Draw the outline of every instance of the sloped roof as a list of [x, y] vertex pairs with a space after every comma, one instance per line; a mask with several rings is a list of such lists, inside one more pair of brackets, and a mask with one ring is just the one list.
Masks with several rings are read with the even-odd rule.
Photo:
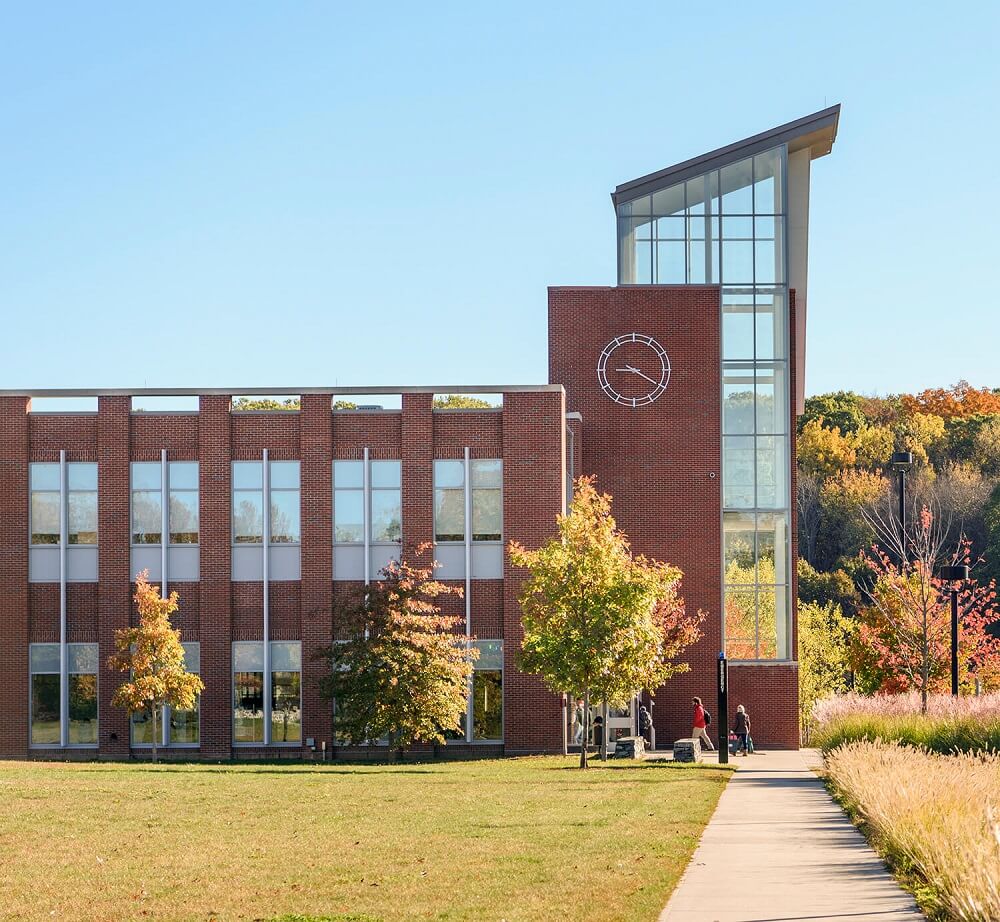
[[837, 104], [807, 116], [699, 156], [618, 185], [610, 197], [615, 205], [692, 178], [786, 143], [790, 152], [810, 148], [812, 160], [830, 153], [836, 138], [841, 105]]

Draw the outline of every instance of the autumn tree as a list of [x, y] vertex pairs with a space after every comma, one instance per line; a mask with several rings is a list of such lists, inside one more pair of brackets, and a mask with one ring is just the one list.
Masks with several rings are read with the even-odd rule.
[[798, 423], [800, 433], [807, 424], [817, 421], [828, 428], [837, 428], [842, 434], [851, 434], [867, 423], [864, 408], [864, 398], [850, 391], [841, 391], [832, 393], [817, 395], [806, 398], [803, 411]]
[[853, 435], [852, 439], [856, 454], [855, 463], [859, 468], [867, 470], [874, 470], [882, 468], [889, 460], [894, 449], [895, 440], [893, 432], [888, 426], [874, 425], [862, 425]]
[[[231, 407], [232, 411], [297, 411], [301, 409], [301, 397], [291, 397], [280, 401], [270, 398], [237, 397], [232, 402]], [[357, 409], [357, 403], [339, 399], [332, 402], [332, 409]]]
[[[899, 451], [908, 451], [912, 453], [914, 462], [918, 464], [928, 464], [940, 445], [944, 441], [946, 428], [944, 418], [936, 414], [916, 412], [904, 416], [898, 421], [894, 429], [895, 449]], [[889, 459], [887, 454], [882, 461]]]
[[856, 613], [860, 600], [853, 578], [845, 568], [841, 567], [828, 571], [818, 571], [806, 560], [800, 557], [797, 564], [798, 588], [799, 602], [812, 603], [821, 607], [831, 603], [837, 605], [847, 616], [852, 616]]
[[[928, 695], [948, 689], [950, 673], [950, 585], [936, 576], [941, 565], [969, 562], [969, 544], [964, 539], [952, 553], [945, 552], [946, 527], [937, 524], [934, 515], [925, 505], [915, 526], [908, 530], [904, 556], [903, 529], [898, 522], [873, 514], [872, 521], [882, 545], [892, 548], [892, 554], [875, 545], [865, 559], [876, 579], [868, 594], [869, 604], [862, 608], [858, 620], [854, 658], [856, 671], [860, 674], [862, 690], [889, 692], [916, 690], [921, 694], [922, 712], [926, 712]], [[959, 597], [960, 625], [959, 642], [960, 684], [968, 689], [976, 678], [989, 690], [1000, 682], [1000, 641], [989, 631], [1000, 619], [995, 607], [995, 584], [981, 585], [972, 579], [962, 585]]]
[[819, 500], [822, 519], [815, 558], [833, 566], [843, 557], [856, 555], [874, 539], [875, 533], [865, 516], [865, 510], [881, 501], [888, 495], [888, 482], [876, 473], [847, 469], [827, 478], [821, 486]]
[[330, 668], [319, 684], [321, 693], [334, 702], [336, 736], [355, 746], [388, 737], [390, 748], [403, 748], [417, 742], [444, 743], [446, 732], [459, 730], [466, 711], [469, 682], [478, 652], [458, 630], [464, 623], [464, 616], [443, 615], [437, 600], [450, 595], [462, 596], [463, 589], [433, 580], [433, 569], [416, 567], [404, 562], [391, 561], [372, 584], [346, 592], [334, 603], [334, 622], [343, 638], [319, 652]]
[[[699, 626], [705, 614], [688, 614], [678, 592], [682, 574], [676, 567], [632, 554], [627, 537], [619, 530], [611, 513], [611, 496], [597, 492], [592, 476], [575, 480], [574, 496], [567, 514], [556, 517], [558, 533], [537, 550], [530, 550], [513, 541], [509, 547], [512, 563], [530, 572], [520, 597], [524, 630], [520, 660], [524, 671], [538, 674], [552, 691], [583, 698], [585, 724], [589, 722], [591, 700], [603, 701], [612, 706], [625, 706], [644, 687], [652, 693], [674, 675], [688, 670], [690, 666], [675, 659], [701, 636]], [[588, 728], [584, 725], [580, 767], [586, 769]]]
[[146, 570], [137, 576], [134, 600], [138, 610], [139, 625], [115, 631], [115, 645], [118, 652], [108, 657], [109, 668], [130, 673], [130, 678], [116, 689], [112, 701], [113, 705], [126, 708], [130, 715], [139, 712], [150, 712], [152, 721], [152, 761], [157, 761], [157, 722], [162, 709], [167, 706], [181, 710], [193, 710], [198, 695], [203, 691], [204, 685], [200, 677], [186, 670], [179, 630], [172, 627], [170, 617], [178, 608], [178, 594], [174, 591], [165, 599], [161, 597], [158, 588], [149, 584]]
[[933, 413], [946, 419], [954, 417], [966, 417], [978, 414], [1000, 414], [1000, 394], [997, 390], [986, 387], [978, 389], [973, 387], [966, 381], [962, 380], [950, 388], [934, 388], [925, 390], [916, 395], [902, 395], [901, 400], [903, 409], [908, 412]]
[[811, 562], [815, 561], [816, 545], [822, 520], [820, 502], [820, 492], [822, 485], [822, 478], [812, 473], [800, 472], [796, 483], [797, 495], [799, 553], [803, 558]]
[[804, 739], [808, 743], [811, 726], [813, 704], [822, 698], [847, 692], [849, 684], [851, 641], [855, 624], [834, 601], [822, 603], [801, 601], [798, 607], [798, 657], [800, 723]]
[[236, 397], [231, 404], [231, 410], [236, 411], [296, 411], [301, 409], [301, 399], [297, 397], [291, 397], [280, 401], [272, 398]]
[[830, 476], [855, 465], [857, 455], [853, 440], [843, 435], [839, 427], [826, 428], [821, 418], [809, 421], [803, 426], [797, 441], [798, 463], [803, 472], [820, 476]]
[[434, 409], [486, 409], [495, 408], [494, 404], [484, 399], [465, 394], [450, 394], [446, 395], [438, 395], [433, 398], [432, 405]]

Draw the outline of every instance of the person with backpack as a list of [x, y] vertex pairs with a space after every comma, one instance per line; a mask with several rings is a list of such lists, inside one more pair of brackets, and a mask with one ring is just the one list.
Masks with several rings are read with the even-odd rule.
[[700, 698], [696, 696], [692, 698], [694, 709], [692, 738], [701, 741], [704, 747], [710, 751], [714, 751], [714, 747], [707, 733], [707, 727], [711, 722], [711, 715], [703, 706]]
[[751, 752], [752, 743], [750, 739], [750, 719], [748, 714], [745, 709], [744, 705], [739, 704], [734, 718], [733, 731], [737, 738], [734, 754], [740, 754], [747, 755]]
[[644, 740], [647, 746], [651, 746], [651, 736], [650, 732], [652, 725], [651, 715], [646, 707], [643, 705], [639, 707], [638, 718], [638, 722], [640, 734]]

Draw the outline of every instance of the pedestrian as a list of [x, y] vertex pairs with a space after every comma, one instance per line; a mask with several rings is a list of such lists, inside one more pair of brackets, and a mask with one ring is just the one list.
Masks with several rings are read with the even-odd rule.
[[651, 746], [651, 732], [652, 722], [650, 713], [644, 705], [639, 707], [638, 718], [638, 722], [640, 734], [647, 746]]
[[739, 704], [734, 719], [733, 730], [737, 738], [736, 749], [736, 754], [741, 754], [748, 755], [750, 751], [750, 719], [743, 704]]
[[705, 710], [699, 697], [695, 696], [692, 700], [694, 709], [692, 738], [702, 741], [703, 745], [710, 751], [714, 751], [714, 747], [707, 733], [706, 728], [711, 719], [711, 715]]
[[584, 700], [577, 697], [575, 709], [573, 714], [574, 734], [574, 743], [577, 745], [582, 745], [584, 732]]

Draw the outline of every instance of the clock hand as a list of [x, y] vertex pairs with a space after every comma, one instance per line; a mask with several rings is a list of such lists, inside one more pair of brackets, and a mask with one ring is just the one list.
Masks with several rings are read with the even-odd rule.
[[618, 372], [628, 372], [636, 374], [643, 378], [655, 386], [659, 386], [659, 382], [658, 382], [646, 375], [638, 369], [631, 366], [627, 366], [624, 368], [619, 368], [615, 370]]
[[637, 369], [633, 369], [634, 372], [655, 386], [659, 386], [659, 382], [646, 375]]

